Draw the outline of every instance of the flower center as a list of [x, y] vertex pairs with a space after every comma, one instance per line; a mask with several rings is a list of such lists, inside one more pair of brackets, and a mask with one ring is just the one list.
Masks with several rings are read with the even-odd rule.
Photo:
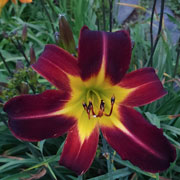
[[100, 105], [99, 103], [98, 107], [99, 105], [97, 113], [95, 113], [94, 108], [95, 105], [97, 108], [97, 102], [99, 102], [98, 100], [100, 97], [97, 92], [93, 90], [89, 90], [91, 91], [88, 91], [87, 95], [88, 99], [90, 99], [88, 104], [84, 102], [83, 101], [82, 105], [84, 109], [87, 112], [89, 120], [91, 116], [96, 117], [102, 117], [103, 115], [106, 116], [111, 116], [113, 109], [113, 108], [115, 101], [115, 97], [114, 94], [111, 98], [111, 105], [109, 113], [105, 113], [105, 103], [103, 99], [100, 100]]

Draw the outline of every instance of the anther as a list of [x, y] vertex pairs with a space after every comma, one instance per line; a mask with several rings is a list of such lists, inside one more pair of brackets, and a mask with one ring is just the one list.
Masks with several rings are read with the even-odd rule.
[[90, 111], [92, 108], [92, 103], [93, 102], [89, 101], [89, 104], [87, 108], [89, 112], [90, 112]]
[[111, 108], [109, 114], [103, 114], [106, 116], [111, 116], [113, 109], [113, 108], [115, 101], [115, 97], [114, 94], [111, 98]]
[[111, 98], [111, 104], [112, 106], [115, 102], [115, 98], [114, 94]]
[[100, 117], [103, 116], [104, 111], [105, 107], [105, 104], [103, 100], [101, 100], [100, 107], [100, 109], [96, 117]]
[[103, 111], [105, 111], [105, 104], [103, 100], [101, 100], [100, 107], [99, 111], [97, 115], [95, 114], [92, 102], [90, 100], [88, 106], [87, 105], [84, 101], [82, 104], [88, 115], [89, 120], [90, 118], [91, 112], [94, 118], [95, 117], [102, 117], [103, 115], [107, 116], [111, 116], [113, 109], [113, 107], [115, 102], [115, 98], [114, 94], [111, 98], [111, 108], [109, 114], [107, 114]]
[[96, 115], [94, 111], [92, 102], [90, 100], [89, 102], [89, 106], [88, 104], [89, 113], [91, 111], [93, 116]]
[[104, 101], [102, 99], [101, 101], [100, 108], [103, 112], [104, 111], [105, 105]]
[[89, 103], [88, 107], [87, 105], [84, 101], [82, 104], [88, 115], [88, 116], [90, 120], [90, 114], [91, 106], [92, 102], [91, 104]]
[[84, 101], [82, 104], [85, 110], [87, 111], [87, 105]]

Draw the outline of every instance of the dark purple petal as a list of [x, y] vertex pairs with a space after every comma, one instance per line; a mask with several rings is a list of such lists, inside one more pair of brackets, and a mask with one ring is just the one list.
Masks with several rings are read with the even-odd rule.
[[69, 74], [75, 76], [79, 76], [79, 68], [77, 65], [77, 59], [67, 52], [55, 45], [46, 45], [45, 49], [36, 63], [32, 65], [32, 68], [40, 74], [50, 82], [58, 88], [61, 89], [65, 90], [69, 90], [69, 79], [67, 75]]
[[170, 163], [174, 161], [176, 157], [176, 152], [175, 148], [171, 145], [163, 134], [162, 130], [149, 123], [144, 119], [140, 113], [131, 108], [120, 106], [119, 109], [119, 118], [120, 116], [119, 125], [116, 121], [116, 125], [110, 127], [106, 126], [102, 126], [101, 129], [104, 136], [108, 142], [117, 152], [123, 160], [129, 160], [133, 164], [137, 166], [143, 170], [154, 173], [162, 171], [167, 169], [170, 165]]
[[122, 78], [126, 72], [129, 66], [131, 55], [131, 43], [129, 35], [126, 31], [118, 31], [113, 33], [98, 31], [90, 31], [86, 26], [81, 29], [81, 30], [79, 42], [78, 60], [80, 71], [81, 69], [81, 77], [84, 81], [88, 79], [92, 76], [97, 75], [101, 70], [101, 68], [105, 68], [104, 70], [106, 78], [110, 79], [113, 84], [115, 84], [119, 82]]
[[143, 68], [138, 70], [137, 70], [125, 75], [119, 84], [120, 87], [123, 87], [127, 89], [132, 89], [132, 90], [127, 97], [121, 104], [128, 106], [141, 106], [152, 102], [162, 97], [167, 94], [167, 93], [163, 87], [161, 82], [160, 81], [153, 68]]
[[99, 130], [96, 126], [91, 134], [91, 135], [82, 142], [81, 142], [77, 127], [74, 127], [73, 129], [69, 131], [64, 147], [60, 160], [60, 165], [62, 165], [74, 171], [79, 175], [85, 173], [88, 169], [92, 163], [95, 156], [99, 138]]
[[6, 103], [4, 107], [4, 111], [8, 114], [9, 120], [9, 127], [12, 132], [17, 138], [28, 141], [37, 141], [48, 138], [57, 137], [65, 133], [74, 125], [75, 121], [74, 117], [68, 117], [58, 112], [63, 108], [65, 104], [69, 99], [69, 95], [60, 91], [54, 90], [48, 90], [43, 93], [38, 95], [24, 95], [15, 97], [11, 99]]

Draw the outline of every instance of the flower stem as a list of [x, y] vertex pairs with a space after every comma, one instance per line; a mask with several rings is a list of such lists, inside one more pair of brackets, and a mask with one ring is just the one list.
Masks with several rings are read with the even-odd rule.
[[11, 76], [13, 76], [13, 74], [7, 64], [4, 57], [2, 55], [0, 51], [0, 56], [6, 68], [10, 75]]
[[[30, 63], [25, 53], [21, 44], [17, 38], [16, 41], [16, 42], [12, 39], [14, 38], [11, 38], [11, 41], [14, 45], [24, 57], [28, 65], [30, 65]], [[17, 42], [17, 45], [16, 43]]]
[[113, 25], [112, 19], [113, 21], [112, 16], [112, 12], [113, 4], [113, 0], [109, 0], [109, 31], [112, 32], [112, 23]]
[[33, 93], [34, 94], [36, 94], [36, 90], [35, 89], [28, 81], [27, 79], [26, 82], [29, 86]]
[[[109, 150], [109, 146], [105, 139], [104, 138], [102, 134], [102, 132], [100, 135], [102, 139], [103, 151], [104, 157], [106, 157], [106, 162], [109, 175], [110, 173], [110, 176], [113, 168], [112, 160], [111, 151]], [[111, 176], [109, 177], [110, 179], [111, 180]]]
[[158, 30], [157, 36], [153, 47], [152, 50], [148, 63], [148, 67], [149, 66], [153, 67], [153, 56], [159, 40], [162, 28], [163, 17], [164, 11], [164, 5], [165, 1], [163, 0], [161, 0], [161, 7], [160, 18]]
[[23, 47], [21, 43], [20, 43], [18, 39], [16, 39], [19, 49], [20, 53], [21, 52], [25, 59], [28, 65], [30, 65], [30, 63], [23, 49]]
[[152, 11], [151, 16], [150, 29], [151, 45], [151, 55], [153, 51], [153, 24], [154, 16], [155, 8], [157, 0], [154, 0]]
[[40, 0], [42, 6], [45, 11], [46, 14], [49, 20], [54, 34], [55, 34], [55, 29], [53, 23], [53, 22], [49, 13], [47, 9], [44, 4], [44, 0]]

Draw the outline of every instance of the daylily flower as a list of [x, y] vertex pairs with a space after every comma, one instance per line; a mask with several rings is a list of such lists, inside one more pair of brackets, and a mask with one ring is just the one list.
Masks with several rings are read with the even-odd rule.
[[140, 113], [133, 109], [133, 107], [145, 105], [167, 95], [153, 68], [144, 68], [125, 74], [129, 66], [131, 55], [131, 41], [128, 33], [123, 30], [111, 33], [110, 32], [92, 31], [85, 26], [81, 29], [78, 52], [78, 58], [76, 58], [64, 50], [54, 45], [46, 45], [45, 49], [36, 63], [31, 67], [60, 90], [48, 90], [41, 94], [35, 95], [24, 95], [13, 98], [6, 103], [3, 110], [8, 113], [9, 119], [9, 127], [13, 134], [18, 138], [27, 141], [39, 141], [48, 138], [54, 138], [62, 135], [67, 132], [67, 137], [59, 163], [64, 166], [74, 171], [78, 174], [82, 174], [86, 172], [90, 166], [95, 156], [99, 137], [99, 129], [101, 129], [102, 133], [107, 141], [117, 152], [123, 160], [128, 160], [133, 164], [146, 171], [155, 173], [167, 169], [175, 159], [176, 155], [175, 148], [171, 145], [163, 134], [162, 130], [147, 122]]
[[[2, 8], [6, 5], [9, 0], [0, 0], [0, 14], [2, 9]], [[31, 0], [18, 0], [22, 3], [30, 3], [33, 1]], [[12, 1], [15, 5], [17, 2], [16, 0], [12, 0]]]

